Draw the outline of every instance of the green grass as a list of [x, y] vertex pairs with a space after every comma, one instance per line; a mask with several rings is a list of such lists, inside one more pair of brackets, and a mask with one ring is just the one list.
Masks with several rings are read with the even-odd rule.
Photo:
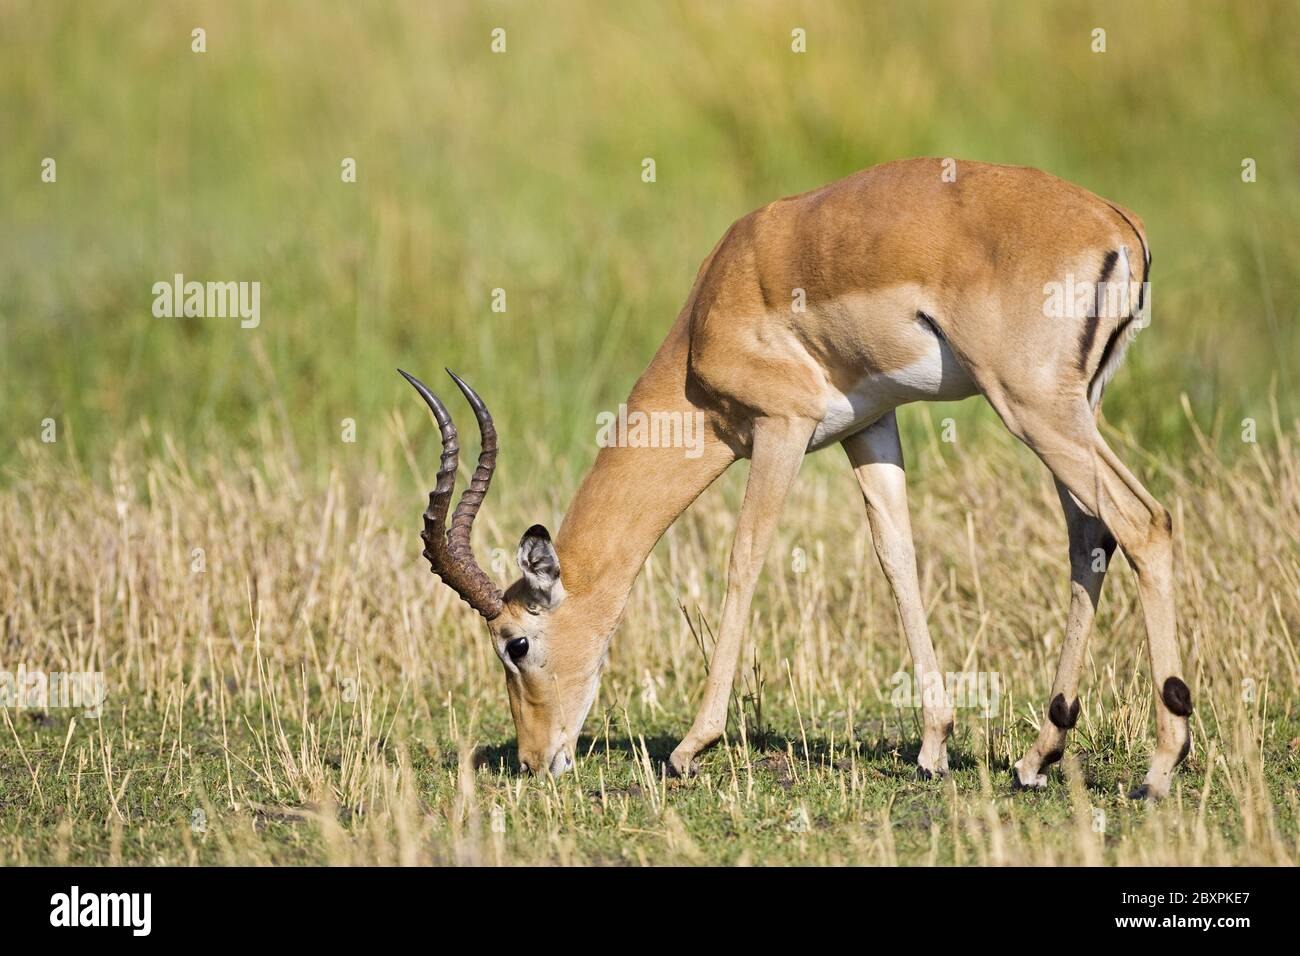
[[[275, 734], [263, 735], [257, 712], [188, 720], [183, 730], [135, 717], [73, 732], [106, 743], [106, 762], [75, 742], [64, 759], [68, 718], [19, 718], [26, 759], [41, 767], [39, 791], [20, 762], [0, 772], [0, 859], [9, 864], [318, 864], [345, 862], [660, 864], [664, 863], [883, 864], [1275, 863], [1296, 858], [1297, 804], [1294, 781], [1275, 763], [1259, 782], [1227, 773], [1207, 789], [1204, 760], [1193, 760], [1180, 774], [1181, 793], [1158, 808], [1126, 799], [1125, 791], [1146, 770], [1139, 756], [1117, 755], [1107, 734], [1087, 735], [1078, 760], [1043, 793], [1011, 795], [1003, 763], [994, 774], [966, 752], [976, 734], [962, 732], [950, 780], [918, 781], [913, 774], [917, 732], [909, 716], [891, 713], [860, 717], [849, 741], [840, 715], [808, 716], [777, 706], [765, 739], [708, 755], [701, 778], [687, 783], [663, 778], [659, 770], [691, 715], [685, 709], [647, 720], [611, 709], [592, 718], [579, 771], [555, 783], [519, 782], [507, 747], [457, 751], [446, 713], [435, 713], [413, 724], [362, 730], [364, 706], [337, 708], [320, 742], [319, 771], [343, 780], [355, 766], [383, 762], [393, 779], [366, 781], [345, 805], [327, 802], [279, 763]], [[1274, 820], [1243, 813], [1239, 798], [1255, 786], [1281, 810]], [[312, 736], [291, 719], [281, 729], [292, 750]], [[508, 718], [474, 728], [492, 740], [511, 736]], [[1275, 728], [1282, 735], [1300, 732], [1294, 719]], [[274, 770], [257, 758], [269, 751]]]

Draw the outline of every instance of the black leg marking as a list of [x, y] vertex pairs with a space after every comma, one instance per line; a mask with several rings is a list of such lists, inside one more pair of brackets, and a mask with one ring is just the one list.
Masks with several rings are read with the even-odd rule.
[[1076, 698], [1072, 704], [1067, 706], [1063, 694], [1057, 694], [1050, 703], [1048, 716], [1052, 723], [1061, 730], [1070, 730], [1076, 725], [1080, 712], [1080, 701]]
[[1192, 704], [1190, 692], [1186, 684], [1177, 677], [1169, 677], [1164, 684], [1161, 696], [1166, 707], [1174, 714], [1178, 716], [1187, 717], [1192, 713]]
[[1117, 547], [1117, 542], [1107, 529], [1103, 534], [1100, 541], [1100, 545], [1104, 551], [1107, 566]]
[[1175, 762], [1175, 766], [1180, 765], [1186, 758], [1190, 752], [1191, 744], [1190, 726], [1188, 729], [1188, 735], [1181, 749], [1178, 757]]
[[1127, 797], [1132, 800], [1142, 800], [1147, 797], [1149, 790], [1148, 785], [1144, 783], [1130, 792]]
[[673, 765], [671, 761], [665, 761], [664, 766], [667, 776], [672, 778], [689, 779], [694, 777], [698, 774], [700, 763], [697, 757], [691, 763], [685, 772], [679, 772]]
[[1044, 756], [1040, 764], [1039, 772], [1044, 772], [1046, 768], [1060, 761], [1064, 752], [1062, 748], [1057, 748]]

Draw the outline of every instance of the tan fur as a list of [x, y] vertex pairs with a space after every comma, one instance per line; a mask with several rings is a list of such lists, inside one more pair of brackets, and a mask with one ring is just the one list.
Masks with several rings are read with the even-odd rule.
[[[907, 401], [984, 393], [1010, 429], [1042, 457], [1061, 484], [1075, 550], [1100, 532], [1083, 528], [1088, 520], [1104, 522], [1139, 571], [1157, 689], [1158, 745], [1145, 793], [1163, 795], [1187, 733], [1185, 719], [1169, 713], [1158, 689], [1177, 674], [1167, 515], [1115, 458], [1099, 436], [1086, 396], [1106, 342], [1123, 317], [1099, 316], [1088, 349], [1081, 348], [1085, 318], [1044, 316], [1044, 285], [1073, 275], [1095, 281], [1107, 254], [1121, 249], [1144, 281], [1147, 243], [1138, 217], [1058, 178], [1027, 168], [959, 162], [956, 182], [945, 181], [940, 160], [921, 159], [876, 166], [824, 188], [772, 203], [736, 221], [705, 261], [678, 320], [628, 400], [630, 410], [703, 412], [707, 436], [703, 455], [695, 459], [666, 448], [604, 448], [583, 482], [556, 539], [565, 596], [553, 610], [534, 615], [521, 608], [518, 585], [506, 594], [506, 610], [490, 626], [505, 665], [522, 761], [532, 769], [558, 769], [568, 762], [630, 587], [650, 550], [668, 526], [737, 457], [751, 458], [749, 483], [738, 521], [718, 639], [701, 709], [670, 763], [677, 772], [688, 772], [697, 753], [720, 737], [757, 575], [788, 489], [809, 446], [842, 439], [862, 487], [878, 555], [890, 579], [916, 666], [922, 675], [939, 672], [916, 582], [902, 464], [891, 408]], [[1077, 572], [1069, 641], [1056, 685], [1073, 696], [1091, 615], [1088, 597], [1101, 581]], [[944, 772], [952, 709], [945, 703], [923, 707], [922, 772]], [[514, 634], [526, 634], [536, 652], [517, 670], [505, 658], [503, 644]], [[1035, 785], [1048, 734], [1017, 770], [1017, 784]], [[795, 288], [804, 290], [805, 310], [791, 308]]]

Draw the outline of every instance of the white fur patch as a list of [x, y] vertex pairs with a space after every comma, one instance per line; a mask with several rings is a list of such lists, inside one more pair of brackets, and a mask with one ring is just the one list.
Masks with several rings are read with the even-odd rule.
[[866, 375], [846, 393], [828, 385], [825, 415], [814, 431], [807, 450], [814, 451], [854, 434], [896, 407], [915, 401], [958, 400], [976, 394], [977, 388], [943, 340], [931, 333], [931, 347], [916, 361], [900, 370]]
[[[1119, 369], [1127, 349], [1139, 329], [1137, 322], [1133, 320], [1122, 333], [1102, 365], [1094, 375], [1088, 391], [1089, 404], [1094, 409], [1098, 406], [1106, 385]], [[1126, 249], [1121, 245], [1119, 258], [1114, 276], [1109, 281], [1118, 285], [1122, 292], [1119, 298], [1120, 311], [1117, 318], [1120, 323], [1127, 321], [1128, 317], [1133, 316], [1137, 300], [1132, 294], [1132, 273]]]

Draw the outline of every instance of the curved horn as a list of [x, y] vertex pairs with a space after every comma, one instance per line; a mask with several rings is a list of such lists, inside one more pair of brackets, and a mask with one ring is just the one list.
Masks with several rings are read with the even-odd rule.
[[473, 409], [481, 435], [481, 449], [477, 466], [454, 511], [448, 536], [450, 549], [456, 554], [463, 554], [473, 561], [470, 549], [470, 535], [471, 527], [489, 487], [496, 465], [498, 446], [494, 423], [484, 403], [474, 390], [449, 369], [446, 369]]
[[490, 484], [497, 453], [496, 435], [490, 414], [477, 394], [449, 371], [475, 411], [482, 438], [482, 446], [478, 466], [453, 515], [450, 532], [446, 526], [446, 518], [455, 481], [459, 450], [458, 435], [450, 415], [443, 404], [422, 382], [399, 368], [399, 373], [414, 387], [433, 413], [440, 429], [443, 449], [435, 487], [430, 494], [428, 507], [424, 514], [424, 530], [420, 536], [426, 545], [423, 555], [430, 563], [432, 570], [467, 603], [489, 621], [500, 613], [503, 603], [501, 591], [475, 561], [470, 543], [472, 524]]

